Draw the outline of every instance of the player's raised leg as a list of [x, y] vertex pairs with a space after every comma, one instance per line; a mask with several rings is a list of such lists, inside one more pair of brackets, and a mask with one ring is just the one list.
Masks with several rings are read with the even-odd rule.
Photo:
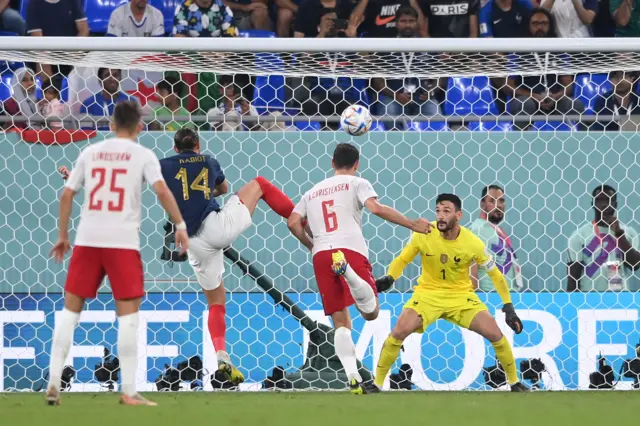
[[[354, 252], [349, 251], [349, 257], [353, 259], [354, 267], [350, 264], [343, 250], [339, 250], [332, 253], [332, 270], [339, 276], [343, 277], [348, 286], [357, 308], [365, 320], [370, 321], [374, 320], [378, 317], [379, 311], [379, 303], [375, 290], [375, 282], [371, 274], [371, 269], [369, 264], [365, 257]], [[358, 273], [354, 268], [358, 268]], [[365, 279], [359, 275], [364, 275]]]
[[495, 351], [497, 359], [503, 367], [512, 391], [517, 392], [525, 392], [529, 389], [518, 380], [517, 370], [515, 360], [510, 343], [502, 333], [495, 320], [488, 311], [481, 311], [476, 314], [468, 328], [486, 338], [492, 345]]
[[258, 176], [246, 184], [235, 193], [244, 204], [252, 216], [258, 202], [262, 199], [276, 213], [287, 220], [295, 207], [292, 200], [270, 181], [262, 176]]

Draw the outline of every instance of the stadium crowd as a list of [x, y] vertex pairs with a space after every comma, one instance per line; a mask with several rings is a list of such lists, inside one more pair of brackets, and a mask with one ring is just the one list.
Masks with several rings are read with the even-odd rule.
[[[374, 37], [387, 38], [432, 37], [436, 38], [501, 37], [640, 37], [640, 11], [635, 0], [508, 0], [361, 0], [358, 4], [348, 0], [189, 0], [177, 4], [175, 9], [160, 9], [147, 0], [133, 0], [115, 7], [101, 5], [96, 13], [95, 0], [19, 0], [11, 2], [6, 0], [1, 9], [0, 30], [4, 35], [16, 34], [28, 36], [203, 37], [269, 36], [286, 37]], [[9, 124], [22, 128], [44, 126], [28, 119], [35, 116], [65, 116], [71, 113], [102, 117], [111, 116], [116, 101], [137, 96], [148, 114], [165, 117], [209, 115], [208, 123], [198, 123], [198, 127], [226, 130], [288, 128], [284, 122], [262, 125], [225, 119], [230, 116], [287, 115], [337, 115], [350, 103], [366, 103], [375, 115], [387, 117], [380, 126], [387, 129], [414, 129], [406, 116], [452, 114], [445, 106], [454, 81], [450, 78], [426, 79], [408, 77], [396, 79], [373, 78], [362, 83], [350, 78], [287, 78], [280, 95], [282, 106], [253, 105], [260, 81], [247, 75], [224, 76], [207, 73], [139, 73], [108, 69], [76, 70], [71, 67], [46, 64], [9, 64], [11, 79], [2, 114], [23, 117]], [[490, 91], [493, 105], [489, 113], [527, 116], [544, 114], [579, 115], [584, 113], [633, 114], [638, 113], [637, 73], [612, 72], [605, 77], [604, 90], [587, 106], [576, 91], [575, 76], [550, 74], [524, 77], [494, 78], [479, 89]], [[169, 120], [151, 122], [149, 129], [175, 130], [191, 123], [187, 119]], [[532, 54], [530, 59], [545, 69], [558, 59], [551, 56]], [[615, 130], [619, 125], [611, 120], [586, 124], [593, 129]], [[526, 129], [532, 122], [515, 120], [515, 128]], [[45, 124], [50, 127], [63, 126], [59, 121]], [[99, 130], [106, 126], [105, 122], [95, 124]], [[442, 56], [442, 61], [459, 59]]]

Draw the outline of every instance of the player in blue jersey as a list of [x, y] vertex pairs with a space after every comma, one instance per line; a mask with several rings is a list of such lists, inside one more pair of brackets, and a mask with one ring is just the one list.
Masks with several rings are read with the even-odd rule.
[[200, 153], [199, 135], [193, 129], [183, 128], [175, 134], [174, 140], [176, 155], [160, 161], [163, 175], [176, 200], [187, 226], [187, 232], [191, 238], [190, 247], [188, 251], [189, 261], [204, 292], [209, 306], [208, 326], [214, 347], [216, 351], [220, 370], [232, 384], [240, 384], [244, 379], [242, 373], [234, 367], [226, 350], [225, 293], [222, 276], [224, 272], [223, 249], [231, 244], [244, 231], [252, 224], [252, 215], [260, 199], [264, 200], [270, 208], [284, 218], [289, 218], [295, 205], [283, 192], [262, 176], [255, 178], [226, 200], [222, 209], [215, 198], [228, 192], [229, 186], [219, 162], [212, 156]]

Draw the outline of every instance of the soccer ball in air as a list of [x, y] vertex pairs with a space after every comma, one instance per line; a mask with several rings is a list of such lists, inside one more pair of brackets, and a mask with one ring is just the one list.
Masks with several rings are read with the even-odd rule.
[[370, 112], [366, 107], [359, 105], [351, 105], [342, 112], [341, 121], [341, 126], [344, 131], [350, 135], [355, 136], [360, 136], [369, 131], [372, 123], [372, 118]]

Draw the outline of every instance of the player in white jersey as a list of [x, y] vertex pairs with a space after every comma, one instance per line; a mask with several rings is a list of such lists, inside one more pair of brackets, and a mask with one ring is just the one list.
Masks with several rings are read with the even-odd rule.
[[114, 10], [111, 14], [108, 25], [107, 36], [126, 37], [160, 37], [165, 36], [164, 17], [161, 11], [155, 7], [149, 4], [147, 0], [132, 0], [131, 2], [123, 4]]
[[56, 320], [49, 368], [50, 380], [45, 398], [50, 405], [58, 405], [63, 367], [73, 340], [73, 335], [86, 299], [95, 297], [105, 276], [109, 278], [118, 317], [118, 338], [117, 342], [122, 381], [121, 403], [129, 405], [156, 405], [137, 394], [136, 389], [138, 313], [144, 291], [142, 263], [139, 250], [139, 231], [141, 219], [141, 196], [143, 180], [152, 186], [164, 208], [177, 226], [176, 244], [187, 250], [189, 241], [184, 222], [174, 197], [163, 179], [159, 161], [153, 152], [134, 141], [142, 128], [141, 113], [137, 102], [127, 101], [116, 105], [113, 116], [112, 130], [116, 138], [93, 144], [82, 151], [66, 184], [60, 200], [59, 237], [51, 252], [60, 263], [70, 248], [68, 226], [74, 196], [84, 186], [84, 202], [65, 286], [65, 305]]
[[[352, 393], [361, 394], [367, 391], [358, 372], [354, 345], [351, 334], [351, 321], [348, 309], [354, 303], [365, 320], [370, 321], [377, 318], [379, 310], [376, 287], [368, 257], [368, 247], [362, 232], [361, 220], [364, 206], [375, 215], [419, 233], [429, 233], [432, 225], [425, 219], [411, 220], [392, 208], [379, 203], [376, 192], [368, 181], [356, 176], [359, 165], [359, 152], [355, 146], [345, 143], [337, 144], [333, 155], [332, 164], [335, 171], [334, 176], [324, 180], [305, 193], [288, 220], [289, 229], [300, 241], [312, 251], [314, 272], [323, 303], [325, 314], [331, 316], [335, 329], [334, 341], [336, 352], [346, 372]], [[312, 242], [305, 232], [305, 219], [313, 236]]]

